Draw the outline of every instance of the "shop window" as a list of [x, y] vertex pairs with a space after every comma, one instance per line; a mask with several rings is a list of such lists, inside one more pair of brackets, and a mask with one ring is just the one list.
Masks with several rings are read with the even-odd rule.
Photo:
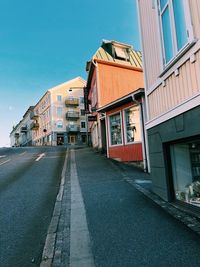
[[173, 180], [175, 195], [176, 199], [196, 206], [200, 207], [200, 140], [196, 140], [191, 142], [173, 145], [170, 147], [172, 166]]
[[120, 113], [118, 113], [109, 117], [110, 125], [110, 139], [111, 145], [117, 145], [122, 144], [122, 140], [121, 125], [121, 117]]
[[176, 56], [179, 51], [183, 49], [190, 40], [192, 35], [189, 25], [188, 21], [185, 19], [189, 17], [187, 10], [187, 6], [186, 1], [180, 0], [159, 0], [159, 11], [161, 30], [164, 61], [164, 64], [166, 64], [172, 60]]
[[140, 121], [140, 117], [139, 108], [138, 106], [136, 107], [132, 107], [124, 111], [125, 117], [125, 123], [126, 139], [126, 143], [130, 143], [138, 141], [141, 141]]

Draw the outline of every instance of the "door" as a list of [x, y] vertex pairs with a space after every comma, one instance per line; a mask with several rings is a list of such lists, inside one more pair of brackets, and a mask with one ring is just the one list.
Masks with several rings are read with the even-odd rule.
[[69, 143], [71, 144], [75, 144], [76, 140], [76, 136], [74, 135], [70, 135], [69, 138]]

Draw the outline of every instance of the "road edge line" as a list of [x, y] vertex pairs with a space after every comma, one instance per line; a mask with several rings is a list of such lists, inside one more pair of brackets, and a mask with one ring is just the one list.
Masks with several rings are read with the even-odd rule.
[[61, 204], [63, 196], [65, 181], [65, 176], [67, 168], [67, 164], [69, 155], [69, 149], [67, 149], [64, 163], [61, 175], [61, 181], [59, 191], [57, 195], [56, 200], [54, 207], [53, 213], [48, 229], [44, 247], [43, 249], [42, 258], [40, 265], [40, 267], [51, 267], [52, 265], [55, 247], [57, 233], [56, 233], [59, 221], [59, 219], [61, 211]]

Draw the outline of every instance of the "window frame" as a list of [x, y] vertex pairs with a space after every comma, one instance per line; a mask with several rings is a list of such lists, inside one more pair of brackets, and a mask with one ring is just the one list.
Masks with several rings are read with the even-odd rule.
[[[113, 113], [108, 116], [108, 121], [109, 137], [109, 147], [114, 147], [123, 146], [124, 144], [123, 129], [122, 121], [123, 123], [122, 118], [122, 111], [120, 110], [121, 111], [117, 111]], [[110, 123], [110, 117], [114, 116], [114, 115], [118, 114], [120, 115], [120, 122], [121, 130], [120, 128], [121, 136], [121, 143], [119, 144], [112, 144], [111, 132]]]
[[[143, 142], [142, 141], [142, 131], [141, 126], [142, 128], [141, 124], [140, 113], [140, 107], [136, 105], [134, 105], [129, 107], [128, 107], [124, 109], [123, 110], [123, 119], [124, 133], [125, 145], [135, 144]], [[127, 109], [128, 110], [132, 108], [135, 108], [138, 107], [139, 116], [139, 120], [140, 136], [141, 140], [131, 142], [127, 142], [127, 134], [126, 121], [126, 117], [125, 113]]]
[[[194, 36], [192, 23], [191, 20], [190, 9], [188, 0], [183, 1], [183, 10], [184, 14], [187, 38], [187, 42], [186, 43], [183, 47], [178, 50], [177, 39], [176, 29], [175, 24], [175, 18], [173, 8], [173, 0], [166, 0], [166, 3], [161, 11], [160, 0], [157, 0], [156, 3], [157, 7], [158, 19], [159, 28], [160, 42], [162, 58], [162, 69], [163, 71], [171, 65], [178, 58], [182, 55], [187, 48], [191, 45], [194, 40]], [[172, 57], [167, 63], [166, 61], [166, 57], [164, 39], [163, 29], [162, 22], [162, 15], [166, 9], [167, 7], [168, 5], [169, 11], [170, 29], [172, 37]]]

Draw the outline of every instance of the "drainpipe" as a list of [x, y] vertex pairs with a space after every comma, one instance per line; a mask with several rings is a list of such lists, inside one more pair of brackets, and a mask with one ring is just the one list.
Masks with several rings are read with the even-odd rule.
[[144, 144], [144, 172], [148, 172], [148, 168], [147, 155], [146, 142], [147, 144], [146, 139], [144, 124], [144, 116], [143, 107], [143, 103], [138, 101], [135, 99], [135, 95], [133, 94], [132, 93], [132, 98], [133, 102], [137, 104], [139, 106], [140, 106], [141, 113], [142, 127], [143, 142]]

